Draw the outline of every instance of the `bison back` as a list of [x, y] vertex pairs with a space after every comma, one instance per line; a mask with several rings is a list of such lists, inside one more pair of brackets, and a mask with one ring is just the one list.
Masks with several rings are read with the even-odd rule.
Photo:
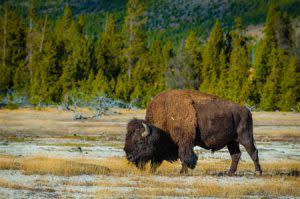
[[150, 102], [147, 108], [146, 115], [146, 121], [163, 130], [164, 132], [169, 133], [174, 142], [178, 144], [183, 141], [189, 140], [194, 141], [196, 137], [197, 119], [197, 113], [194, 106], [196, 102], [207, 102], [212, 100], [216, 97], [209, 95], [197, 91], [189, 90], [172, 90], [170, 91], [166, 91], [159, 94]]
[[146, 113], [146, 120], [158, 128], [169, 134], [176, 144], [180, 144], [180, 142], [188, 140], [194, 144], [210, 149], [217, 150], [224, 147], [228, 142], [236, 138], [236, 133], [235, 128], [238, 128], [240, 120], [239, 118], [243, 117], [245, 107], [239, 105], [222, 99], [215, 96], [192, 90], [169, 90], [171, 91], [166, 91], [159, 94], [149, 103]]

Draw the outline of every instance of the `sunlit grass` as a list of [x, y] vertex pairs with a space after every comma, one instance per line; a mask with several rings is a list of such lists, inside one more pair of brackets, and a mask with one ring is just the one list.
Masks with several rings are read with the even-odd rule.
[[[31, 175], [42, 175], [37, 179], [46, 179], [42, 187], [50, 187], [49, 191], [53, 191], [49, 175], [61, 176], [61, 184], [63, 192], [77, 193], [77, 190], [73, 190], [72, 186], [93, 187], [93, 194], [97, 194], [98, 198], [155, 197], [165, 196], [172, 197], [213, 197], [238, 198], [250, 195], [252, 196], [272, 198], [282, 196], [300, 196], [299, 181], [300, 161], [292, 160], [277, 160], [261, 161], [263, 176], [255, 176], [253, 162], [241, 160], [235, 177], [227, 177], [226, 173], [231, 164], [231, 160], [213, 159], [199, 159], [197, 167], [186, 175], [179, 175], [181, 166], [180, 162], [171, 163], [165, 162], [160, 166], [154, 174], [150, 172], [150, 164], [146, 165], [146, 169], [142, 171], [138, 169], [124, 158], [94, 158], [86, 156], [78, 158], [20, 157], [0, 155], [0, 170], [17, 170], [16, 174], [25, 174], [27, 178], [31, 179]], [[145, 110], [134, 111], [130, 110], [116, 109], [120, 114], [106, 116], [98, 121], [73, 121], [71, 112], [62, 111], [47, 108], [41, 111], [29, 109], [5, 110], [0, 110], [0, 133], [2, 141], [15, 142], [24, 142], [33, 141], [37, 138], [44, 138], [48, 137], [55, 138], [60, 141], [44, 145], [79, 147], [87, 147], [91, 145], [95, 146], [101, 142], [101, 146], [108, 146], [122, 148], [124, 143], [119, 139], [124, 139], [126, 122], [133, 117], [144, 118]], [[296, 127], [291, 128], [287, 127], [291, 125], [299, 126], [299, 113], [272, 113], [263, 112], [254, 114], [256, 141], [297, 141], [300, 135]], [[0, 177], [0, 187], [11, 189], [34, 191], [47, 191], [47, 188], [41, 189], [34, 180], [32, 184], [24, 184], [22, 179], [17, 182], [6, 178], [7, 182]], [[87, 177], [79, 175], [92, 175], [94, 180], [74, 180], [83, 179]], [[277, 128], [278, 125], [286, 125], [286, 128]], [[260, 125], [270, 126], [270, 128], [260, 128]], [[71, 179], [67, 176], [79, 176]], [[88, 109], [84, 114], [89, 114]]]
[[[140, 170], [130, 163], [124, 158], [89, 159], [87, 158], [65, 159], [41, 157], [25, 158], [8, 157], [0, 157], [0, 169], [3, 170], [12, 169], [21, 170], [25, 174], [44, 174], [63, 175], [67, 176], [88, 174], [99, 175], [101, 174], [117, 176], [140, 175], [146, 176], [149, 175], [154, 175], [150, 171], [150, 164], [147, 164], [145, 170]], [[262, 162], [263, 176], [299, 176], [300, 168], [300, 161], [290, 160], [288, 161], [282, 161]], [[230, 165], [230, 160], [199, 160], [197, 166], [194, 170], [190, 170], [188, 175], [192, 176], [203, 175], [225, 175]], [[156, 171], [155, 175], [172, 176], [178, 176], [181, 166], [180, 162], [171, 163], [165, 162]], [[252, 162], [244, 161], [240, 161], [237, 173], [238, 176], [254, 174], [254, 167]]]
[[[70, 181], [62, 183], [66, 186], [84, 186], [107, 187], [107, 190], [97, 192], [98, 196], [115, 196], [121, 192], [115, 190], [121, 187], [125, 188], [130, 195], [145, 196], [182, 196], [199, 197], [203, 196], [226, 197], [239, 197], [247, 195], [266, 196], [272, 197], [283, 196], [299, 196], [300, 192], [300, 182], [299, 177], [300, 165], [300, 161], [282, 161], [262, 162], [262, 166], [264, 170], [264, 175], [254, 177], [254, 168], [252, 162], [241, 161], [238, 170], [238, 176], [245, 178], [235, 181], [234, 177], [228, 177], [224, 175], [230, 165], [230, 161], [226, 160], [199, 160], [196, 169], [192, 171], [186, 176], [179, 175], [179, 171], [181, 166], [179, 162], [171, 163], [165, 162], [160, 166], [155, 174], [149, 172], [149, 163], [146, 168], [143, 172], [131, 164], [124, 158], [89, 159], [85, 158], [66, 159], [50, 158], [42, 157], [22, 158], [7, 156], [0, 157], [0, 169], [5, 170], [9, 169], [20, 170], [24, 175], [49, 174], [61, 176], [88, 175], [98, 175], [105, 176], [104, 180], [113, 176], [114, 180], [108, 181], [99, 179], [99, 182], [74, 182]], [[24, 189], [29, 190], [34, 188], [27, 187], [3, 181], [0, 181], [0, 187], [5, 187], [15, 189]], [[185, 178], [187, 177], [193, 177], [192, 181]], [[118, 180], [118, 177], [123, 178], [123, 180]], [[256, 183], [252, 181], [257, 178]], [[226, 179], [233, 179], [227, 182]], [[222, 178], [222, 182], [217, 180]], [[112, 186], [116, 188], [111, 190]], [[247, 180], [248, 176], [251, 180]]]
[[[151, 196], [177, 196], [182, 197], [186, 196], [193, 197], [207, 197], [211, 196], [216, 197], [241, 197], [247, 195], [276, 197], [277, 196], [297, 196], [300, 192], [298, 188], [300, 184], [299, 180], [295, 179], [290, 179], [284, 183], [282, 183], [282, 179], [273, 179], [268, 182], [256, 184], [248, 184], [250, 183], [242, 184], [237, 183], [229, 184], [220, 184], [216, 182], [201, 182], [201, 179], [197, 182], [186, 185], [182, 183], [170, 182], [161, 182], [159, 183], [154, 181], [151, 183], [147, 184], [145, 189], [137, 189], [131, 192], [133, 194]], [[144, 187], [144, 183], [139, 183], [142, 184]]]
[[0, 158], [0, 169], [4, 170], [5, 169], [10, 169], [21, 170], [25, 174], [29, 175], [36, 174], [42, 174], [40, 175], [49, 174], [61, 176], [88, 175], [97, 175], [108, 174], [110, 173], [110, 169], [106, 167], [94, 164], [83, 163], [72, 160], [61, 159], [57, 158], [36, 157], [34, 158]]
[[[110, 158], [106, 159], [97, 160], [93, 159], [84, 159], [80, 161], [83, 162], [92, 163], [110, 168], [112, 171], [111, 175], [118, 175], [122, 176], [130, 174], [137, 175], [153, 175], [150, 172], [150, 164], [147, 164], [145, 170], [142, 171], [138, 169], [124, 158]], [[300, 161], [288, 160], [290, 161], [280, 161], [262, 162], [261, 165], [265, 176], [269, 176], [278, 175], [286, 176], [290, 175], [299, 176], [300, 168]], [[225, 175], [230, 166], [231, 162], [230, 160], [198, 160], [197, 166], [194, 170], [190, 170], [188, 175], [192, 176], [203, 175]], [[181, 166], [180, 162], [171, 163], [165, 162], [157, 169], [155, 175], [178, 176]], [[254, 174], [254, 166], [252, 162], [248, 161], [240, 161], [238, 168], [237, 175], [242, 175], [252, 173]]]

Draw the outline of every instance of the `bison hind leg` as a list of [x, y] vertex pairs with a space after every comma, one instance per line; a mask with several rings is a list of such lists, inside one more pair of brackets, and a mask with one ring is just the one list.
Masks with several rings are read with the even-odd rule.
[[238, 163], [240, 159], [241, 155], [241, 152], [239, 147], [239, 143], [235, 142], [237, 141], [234, 141], [230, 142], [227, 146], [227, 147], [231, 156], [232, 161], [231, 164], [230, 168], [228, 172], [229, 177], [230, 176], [234, 175], [237, 169]]
[[258, 151], [254, 144], [255, 143], [248, 142], [244, 142], [246, 143], [242, 143], [242, 144], [245, 148], [251, 158], [254, 163], [255, 169], [258, 174], [261, 175], [262, 173], [261, 167], [259, 162]]

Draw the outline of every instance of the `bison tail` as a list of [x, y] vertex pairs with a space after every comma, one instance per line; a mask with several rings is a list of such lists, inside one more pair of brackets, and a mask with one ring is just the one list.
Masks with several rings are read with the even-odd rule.
[[251, 111], [248, 109], [247, 109], [248, 111], [247, 128], [249, 132], [250, 139], [252, 139], [252, 143], [255, 144], [255, 142], [253, 132], [253, 120]]

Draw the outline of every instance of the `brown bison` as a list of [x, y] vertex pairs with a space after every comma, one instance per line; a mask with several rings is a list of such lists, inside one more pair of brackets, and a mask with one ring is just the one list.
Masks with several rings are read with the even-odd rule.
[[241, 155], [239, 144], [243, 145], [252, 159], [254, 163], [256, 171], [261, 174], [262, 172], [259, 162], [258, 152], [254, 144], [253, 131], [253, 124], [251, 112], [245, 107], [222, 99], [214, 96], [191, 90], [170, 90], [159, 94], [150, 102], [147, 108], [145, 120], [132, 119], [128, 124], [124, 150], [126, 154], [127, 159], [138, 167], [143, 168], [146, 163], [151, 161], [151, 171], [153, 171], [165, 160], [170, 162], [175, 161], [179, 158], [182, 163], [181, 173], [186, 173], [189, 169], [194, 169], [198, 159], [193, 150], [194, 146], [199, 146], [203, 148], [215, 151], [219, 150], [227, 146], [232, 160], [228, 175], [234, 175]]

